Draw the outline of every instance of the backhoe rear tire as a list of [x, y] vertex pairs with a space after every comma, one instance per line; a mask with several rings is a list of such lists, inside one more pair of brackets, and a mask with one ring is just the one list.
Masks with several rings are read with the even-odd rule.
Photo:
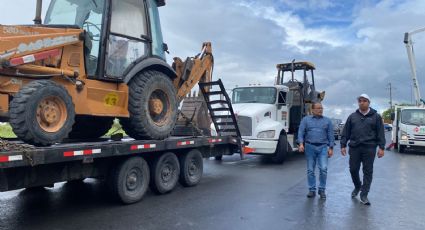
[[107, 133], [112, 126], [114, 118], [112, 117], [105, 117], [93, 116], [83, 115], [79, 115], [75, 117], [75, 122], [72, 128], [72, 130], [69, 134], [69, 138], [74, 139], [93, 139], [101, 137]]
[[67, 137], [74, 123], [75, 112], [73, 103], [71, 97], [63, 86], [57, 84], [50, 80], [34, 80], [21, 88], [15, 95], [10, 103], [9, 114], [10, 112], [10, 119], [9, 121], [14, 133], [24, 142], [38, 146], [46, 146], [60, 142]]
[[161, 72], [151, 70], [145, 71], [134, 77], [129, 84], [129, 103], [128, 108], [130, 116], [129, 118], [121, 118], [120, 122], [125, 132], [131, 137], [135, 139], [153, 139], [162, 140], [169, 136], [172, 130], [174, 129], [177, 117], [177, 106], [176, 91], [172, 83], [171, 79]]

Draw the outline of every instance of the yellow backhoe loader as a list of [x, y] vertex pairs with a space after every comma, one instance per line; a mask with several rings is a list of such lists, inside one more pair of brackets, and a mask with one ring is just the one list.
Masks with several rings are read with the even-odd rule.
[[82, 139], [100, 137], [110, 129], [114, 118], [119, 118], [125, 133], [136, 139], [163, 139], [169, 136], [175, 125], [178, 111], [178, 104], [187, 93], [200, 81], [211, 81], [213, 60], [210, 43], [204, 43], [200, 54], [183, 62], [180, 58], [175, 58], [174, 69], [164, 61], [167, 45], [163, 43], [158, 8], [165, 5], [165, 0], [52, 0], [42, 24], [41, 11], [42, 0], [37, 0], [35, 25], [23, 26], [0, 25], [0, 120], [10, 122], [14, 132], [19, 138], [28, 143], [40, 146], [45, 146], [60, 142], [66, 137]]

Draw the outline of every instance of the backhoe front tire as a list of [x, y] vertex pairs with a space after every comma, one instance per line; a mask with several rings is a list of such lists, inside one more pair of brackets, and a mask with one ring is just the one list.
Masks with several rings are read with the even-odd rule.
[[107, 133], [112, 126], [114, 118], [112, 117], [105, 117], [93, 116], [83, 115], [79, 115], [75, 117], [75, 122], [72, 128], [72, 130], [69, 134], [69, 138], [74, 139], [93, 139], [101, 137]]
[[174, 129], [177, 117], [177, 106], [176, 91], [172, 83], [171, 79], [161, 72], [151, 70], [145, 71], [134, 77], [129, 84], [129, 103], [128, 108], [130, 116], [129, 118], [121, 118], [120, 122], [125, 132], [131, 137], [135, 139], [153, 139], [162, 140], [169, 136], [172, 130]]
[[63, 86], [57, 84], [50, 80], [34, 80], [21, 88], [15, 95], [10, 103], [9, 114], [10, 112], [10, 119], [9, 121], [14, 133], [24, 142], [38, 146], [46, 146], [60, 142], [67, 137], [73, 125], [75, 116], [74, 105], [71, 97]]

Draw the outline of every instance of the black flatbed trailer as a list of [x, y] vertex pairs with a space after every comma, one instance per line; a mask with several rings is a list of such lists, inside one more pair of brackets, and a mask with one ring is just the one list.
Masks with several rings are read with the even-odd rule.
[[[171, 137], [164, 140], [145, 140], [123, 139], [116, 141], [106, 139], [89, 142], [73, 142], [57, 144], [49, 147], [22, 147], [22, 142], [11, 140], [5, 141], [12, 146], [9, 151], [5, 151], [8, 147], [0, 151], [0, 192], [33, 187], [48, 187], [58, 182], [82, 180], [86, 178], [92, 178], [105, 179], [111, 189], [123, 203], [133, 203], [141, 200], [149, 186], [154, 192], [161, 194], [169, 192], [173, 189], [178, 181], [184, 186], [193, 186], [199, 183], [202, 176], [203, 164], [202, 158], [217, 157], [224, 155], [230, 155], [240, 151], [240, 138], [232, 136], [216, 136], [204, 137]], [[19, 150], [14, 150], [17, 146]]]

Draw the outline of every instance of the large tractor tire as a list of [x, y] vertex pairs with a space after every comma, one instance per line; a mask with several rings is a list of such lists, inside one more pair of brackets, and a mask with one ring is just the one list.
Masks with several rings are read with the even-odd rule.
[[177, 106], [176, 91], [172, 83], [171, 79], [161, 72], [149, 70], [151, 71], [145, 71], [132, 79], [129, 84], [129, 103], [128, 108], [130, 116], [129, 118], [121, 118], [120, 122], [125, 132], [131, 137], [135, 139], [155, 139], [159, 140], [164, 139], [169, 136], [175, 125], [177, 117]]
[[112, 117], [105, 117], [91, 116], [79, 115], [75, 117], [75, 122], [70, 133], [68, 137], [72, 139], [93, 139], [101, 137], [107, 133], [112, 126], [114, 118]]
[[46, 146], [60, 142], [67, 137], [74, 123], [75, 111], [71, 96], [69, 95], [64, 87], [49, 80], [35, 80], [22, 87], [14, 97], [11, 102], [9, 111], [10, 115], [10, 124], [16, 136], [24, 141], [24, 142], [38, 146]]

